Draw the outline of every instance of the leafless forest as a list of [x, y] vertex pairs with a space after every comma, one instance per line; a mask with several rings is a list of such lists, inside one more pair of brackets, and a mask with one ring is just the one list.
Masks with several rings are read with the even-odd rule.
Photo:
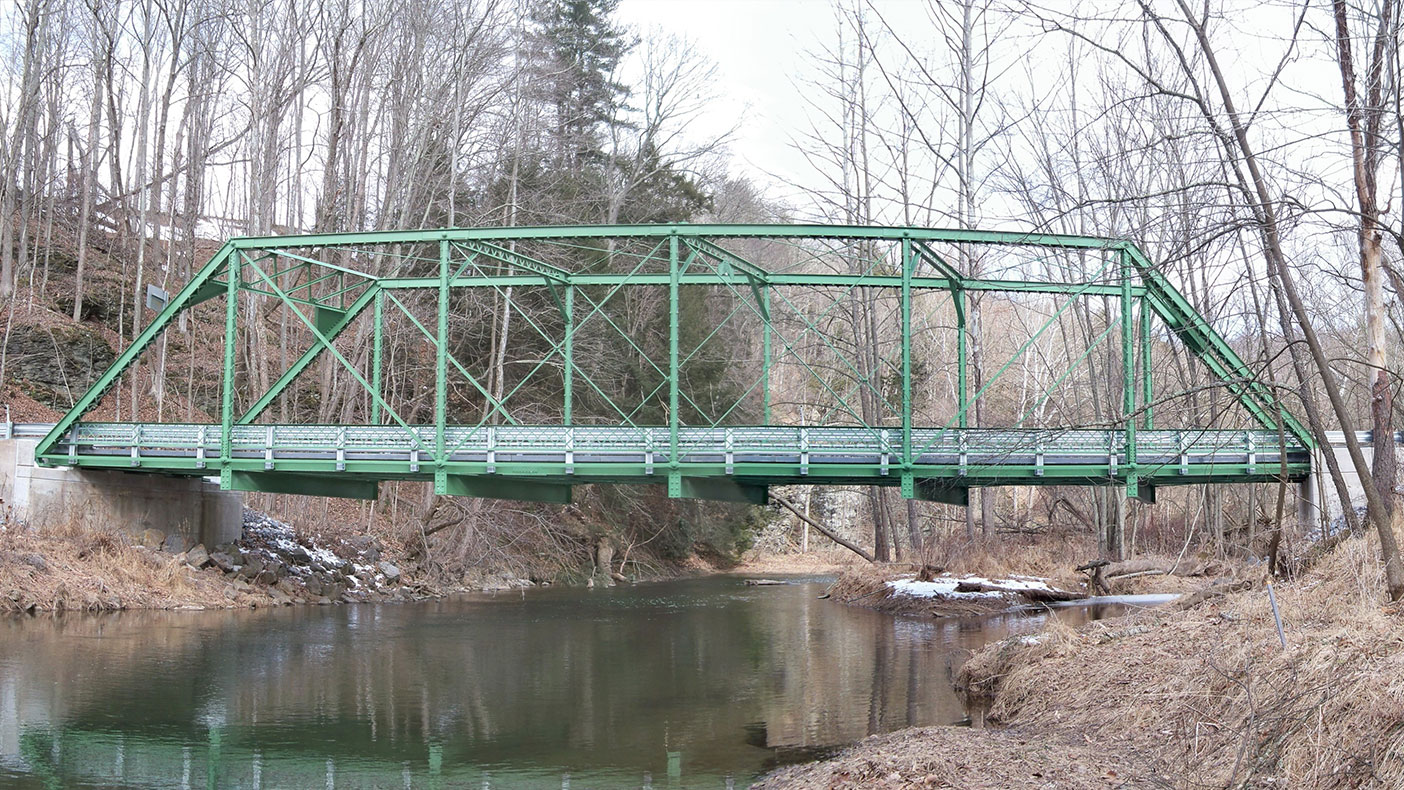
[[[1375, 530], [1392, 598], [1404, 597], [1404, 569], [1395, 546], [1394, 400], [1400, 347], [1404, 113], [1399, 59], [1404, 33], [1399, 0], [1052, 2], [834, 0], [806, 24], [817, 41], [791, 77], [806, 106], [790, 140], [807, 170], [765, 175], [765, 162], [739, 167], [734, 132], [698, 133], [717, 105], [717, 67], [682, 31], [635, 30], [622, 23], [613, 0], [10, 0], [0, 14], [0, 293], [6, 304], [0, 397], [37, 418], [69, 406], [93, 372], [35, 366], [43, 344], [97, 342], [118, 351], [155, 315], [143, 305], [147, 284], [176, 289], [227, 236], [455, 226], [584, 223], [819, 221], [1048, 231], [1135, 239], [1314, 432], [1375, 430], [1373, 473], [1352, 437], [1347, 463], [1366, 480], [1367, 517], [1345, 512], [1345, 528]], [[1115, 489], [987, 489], [966, 508], [903, 501], [893, 491], [865, 491], [862, 536], [879, 558], [926, 558], [960, 544], [1025, 541], [1053, 532], [1085, 536], [1107, 554], [1196, 550], [1259, 557], [1302, 542], [1290, 486], [1184, 487], [1154, 505], [1126, 504]], [[680, 559], [698, 550], [728, 554], [745, 545], [763, 515], [739, 507], [670, 503], [655, 492], [597, 489], [564, 510], [436, 498], [415, 485], [389, 486], [372, 512], [284, 502], [325, 519], [385, 520], [447, 568], [497, 563], [521, 569]], [[972, 425], [1114, 425], [1120, 419], [1117, 351], [1097, 344], [1113, 322], [1114, 305], [1082, 299], [1022, 354], [1014, 354], [1058, 305], [1026, 295], [987, 294], [972, 304], [968, 329], [974, 390], [1010, 360], [1010, 373], [975, 402]], [[105, 405], [110, 416], [190, 419], [218, 398], [206, 357], [219, 332], [194, 313]], [[491, 391], [511, 390], [531, 353], [517, 304], [493, 297], [454, 305], [455, 351], [487, 371]], [[1229, 394], [1166, 333], [1155, 339], [1156, 422], [1192, 426], [1244, 423]], [[822, 311], [864, 378], [882, 379], [893, 313], [880, 297], [855, 294], [850, 309]], [[263, 385], [287, 364], [288, 324], [271, 315], [250, 314], [247, 342], [238, 350], [240, 376]], [[942, 420], [954, 407], [953, 333], [931, 332], [918, 349], [923, 380], [918, 409]], [[279, 419], [331, 422], [363, 415], [329, 365], [301, 395], [278, 404]], [[721, 336], [705, 383], [723, 391], [753, 379], [757, 353], [740, 333]], [[777, 416], [806, 421], [812, 380], [796, 364], [782, 365], [773, 395]], [[667, 340], [654, 303], [620, 305], [616, 318], [644, 348]], [[884, 393], [859, 386], [817, 346], [797, 349], [874, 411]], [[955, 262], [968, 275], [1010, 276], [1033, 261], [961, 254]], [[601, 344], [586, 363], [601, 371], [638, 367], [626, 348]], [[643, 374], [605, 378], [646, 400], [649, 383]], [[486, 409], [467, 391], [453, 394], [459, 414]], [[703, 326], [722, 308], [701, 299], [691, 312]], [[1072, 258], [1051, 264], [1085, 276], [1096, 262]], [[409, 378], [391, 383], [403, 403], [416, 398]], [[953, 325], [940, 306], [930, 305], [932, 327]], [[1331, 455], [1327, 487], [1343, 485]]]

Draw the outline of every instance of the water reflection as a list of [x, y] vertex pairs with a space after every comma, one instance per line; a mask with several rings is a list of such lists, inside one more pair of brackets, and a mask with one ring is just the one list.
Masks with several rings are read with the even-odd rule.
[[[960, 722], [967, 716], [949, 684], [967, 649], [1012, 633], [1036, 630], [1046, 614], [976, 619], [898, 619], [817, 599], [821, 582], [754, 588], [725, 577], [593, 591], [550, 589], [501, 597], [425, 604], [196, 613], [141, 613], [0, 621], [0, 785], [22, 787], [230, 787], [716, 788], [740, 786], [776, 764], [814, 757], [868, 735], [908, 726]], [[1084, 612], [1071, 608], [1058, 616], [1081, 618]]]

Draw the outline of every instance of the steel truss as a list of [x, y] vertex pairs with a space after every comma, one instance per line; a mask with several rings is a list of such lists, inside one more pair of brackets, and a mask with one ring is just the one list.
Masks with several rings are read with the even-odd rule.
[[[40, 464], [218, 477], [226, 489], [373, 498], [380, 480], [432, 480], [437, 493], [566, 503], [576, 483], [664, 483], [670, 496], [764, 503], [766, 486], [798, 482], [897, 485], [904, 496], [960, 504], [971, 486], [1030, 484], [1121, 485], [1129, 496], [1152, 500], [1156, 485], [1303, 479], [1310, 474], [1313, 439], [1234, 350], [1131, 242], [1077, 236], [862, 226], [681, 225], [589, 226], [436, 230], [241, 238], [228, 241], [41, 441], [35, 455]], [[1080, 296], [1116, 299], [1120, 313], [1092, 345], [1120, 329], [1122, 408], [1114, 426], [970, 428], [967, 411], [1015, 360], [970, 393], [966, 314], [971, 292], [1047, 293], [1062, 301], [1015, 355], [1023, 354]], [[183, 311], [224, 297], [224, 347], [219, 424], [97, 423], [82, 420]], [[452, 296], [463, 289], [490, 289], [510, 304], [534, 292], [556, 312], [550, 322], [519, 307], [517, 314], [549, 347], [549, 353], [500, 396], [450, 351]], [[721, 326], [688, 351], [680, 342], [680, 293], [700, 286], [724, 293], [734, 304], [723, 325], [739, 315], [760, 325], [761, 374], [730, 407], [704, 408], [679, 375]], [[1150, 364], [1152, 318], [1156, 318], [1199, 359], [1258, 425], [1255, 429], [1155, 429]], [[898, 338], [890, 366], [900, 397], [860, 370], [791, 296], [804, 287], [837, 290], [841, 300], [861, 288], [896, 297]], [[913, 411], [914, 295], [948, 292], [956, 318], [957, 410], [945, 425], [923, 424]], [[285, 308], [311, 342], [263, 393], [235, 385], [241, 298], [262, 298]], [[368, 424], [321, 426], [260, 423], [272, 406], [325, 354], [369, 402]], [[1102, 263], [1097, 273], [1078, 282], [978, 278], [960, 273], [937, 249], [964, 246], [1074, 252]], [[619, 332], [659, 382], [639, 403], [616, 403], [575, 359], [577, 339], [585, 327]], [[434, 357], [433, 421], [427, 424], [386, 399], [385, 358], [390, 315], [410, 326]], [[627, 288], [667, 291], [668, 355], [654, 359], [614, 321], [606, 305]], [[771, 400], [772, 367], [779, 358], [803, 367], [832, 404], [814, 425], [777, 425]], [[766, 265], [735, 252], [736, 243], [782, 243], [797, 251], [837, 245], [863, 261], [844, 272]], [[547, 377], [560, 377], [559, 423], [543, 425], [522, 416], [519, 390]], [[800, 336], [831, 351], [849, 384], [846, 389], [810, 367], [795, 348]], [[372, 322], [369, 368], [354, 364], [336, 342], [359, 319]], [[484, 408], [474, 424], [450, 418], [449, 384], [470, 391]], [[850, 401], [856, 395], [877, 400], [883, 417], [865, 420]], [[434, 299], [433, 320], [421, 320], [407, 302], [417, 293]], [[667, 424], [640, 424], [644, 408], [666, 399]], [[581, 391], [609, 407], [603, 416], [576, 413]], [[772, 313], [779, 309], [804, 326], [788, 335]], [[758, 390], [761, 404], [745, 425], [743, 402]], [[1091, 347], [1054, 382], [1056, 388], [1091, 351]], [[531, 253], [532, 244], [560, 258]]]

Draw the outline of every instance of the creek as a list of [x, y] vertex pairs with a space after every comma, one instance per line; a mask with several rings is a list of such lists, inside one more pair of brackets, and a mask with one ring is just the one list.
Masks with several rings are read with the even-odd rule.
[[1125, 603], [968, 618], [893, 617], [819, 598], [828, 580], [804, 577], [779, 586], [747, 586], [738, 578], [724, 576], [590, 590], [558, 587], [419, 603], [197, 612], [134, 612], [0, 620], [0, 788], [428, 788], [608, 790], [619, 788], [741, 788], [777, 765], [823, 757], [868, 735], [913, 726], [969, 722], [950, 681], [969, 650], [1009, 635], [1036, 631], [1050, 615], [1076, 623], [1122, 611]]

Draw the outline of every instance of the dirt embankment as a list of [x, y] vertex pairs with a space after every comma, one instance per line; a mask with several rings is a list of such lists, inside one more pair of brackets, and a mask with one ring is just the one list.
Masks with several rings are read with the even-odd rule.
[[788, 788], [1044, 787], [1048, 788], [1191, 787], [1404, 788], [1404, 611], [1385, 605], [1382, 576], [1371, 540], [1354, 538], [1302, 577], [1275, 588], [1287, 647], [1279, 639], [1265, 585], [1209, 598], [1185, 608], [1171, 606], [1075, 629], [1054, 625], [1036, 638], [1019, 638], [987, 646], [962, 668], [959, 682], [990, 699], [989, 719], [1002, 729], [975, 731], [939, 727], [870, 738], [831, 761], [781, 770], [756, 786], [765, 790]]

